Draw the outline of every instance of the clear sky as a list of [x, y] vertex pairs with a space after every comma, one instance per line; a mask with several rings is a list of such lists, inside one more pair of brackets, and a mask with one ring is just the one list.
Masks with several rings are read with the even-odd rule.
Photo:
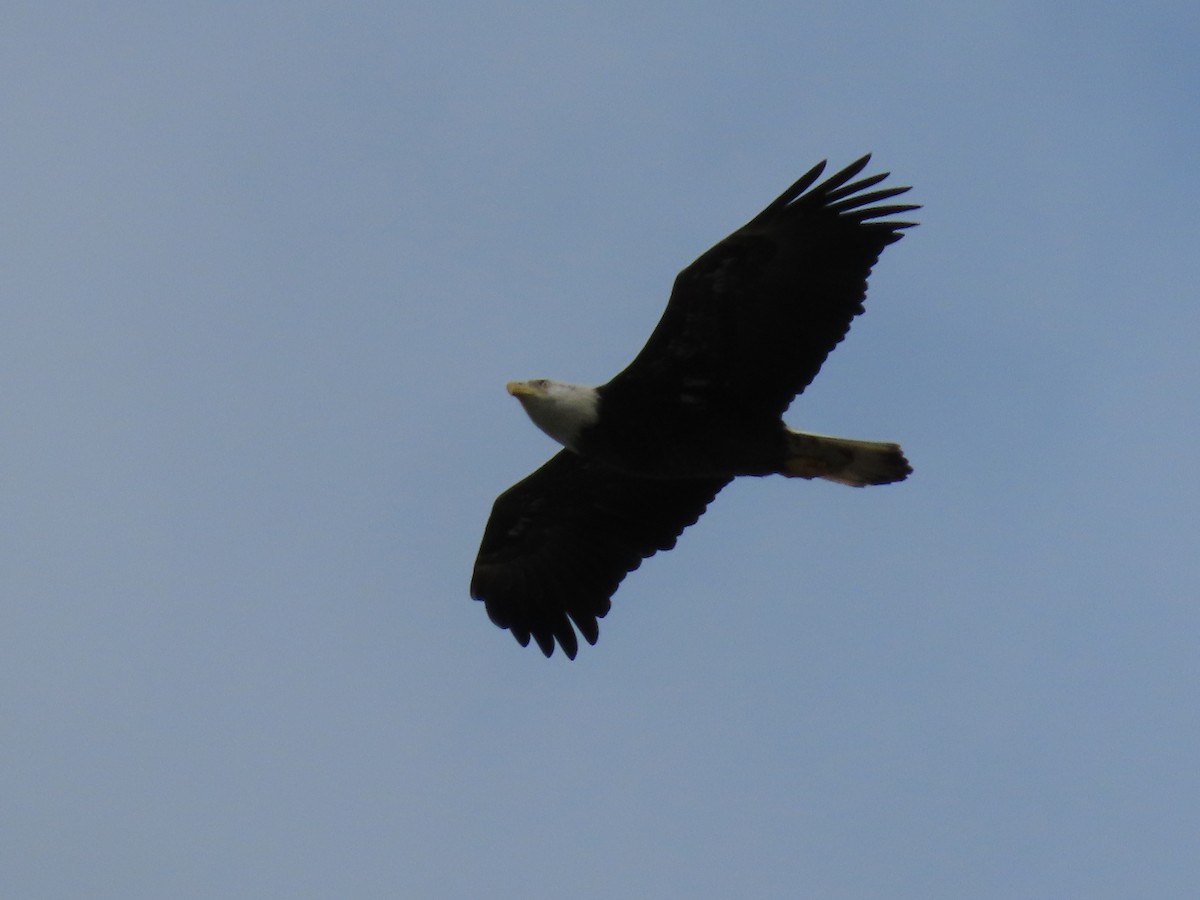
[[[0, 895], [13, 898], [448, 897], [1193, 898], [1200, 895], [1200, 314], [1196, 289], [1200, 144], [1200, 8], [1193, 0], [1158, 3], [115, 3], [8, 3], [0, 17], [0, 462]], [[901, 441], [917, 471], [901, 486], [861, 490], [775, 478], [732, 485], [671, 553], [653, 558], [623, 584], [595, 647], [549, 661], [492, 626], [466, 586], [491, 500], [555, 450], [502, 389], [506, 379], [542, 376], [601, 383], [632, 358], [659, 315], [675, 273], [823, 157], [838, 166], [867, 151], [923, 204], [920, 222], [877, 266], [864, 316], [787, 418], [807, 430]]]

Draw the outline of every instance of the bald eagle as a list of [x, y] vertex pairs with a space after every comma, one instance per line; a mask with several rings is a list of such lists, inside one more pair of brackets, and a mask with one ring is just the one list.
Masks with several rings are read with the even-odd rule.
[[863, 307], [868, 275], [884, 249], [916, 223], [881, 219], [920, 208], [911, 204], [880, 204], [909, 190], [908, 186], [870, 189], [888, 177], [888, 172], [854, 180], [870, 161], [868, 154], [814, 187], [826, 163], [817, 164], [747, 224], [708, 250], [678, 275], [665, 311], [637, 358], [610, 381], [596, 388], [542, 379], [507, 383], [536, 426], [565, 447], [540, 468], [501, 494], [494, 503], [474, 567], [470, 591], [496, 625], [509, 630], [523, 647], [533, 639], [548, 658], [557, 643], [571, 660], [579, 649], [576, 632], [593, 645], [621, 579], [652, 554], [672, 548], [682, 531], [697, 520], [720, 490], [736, 476], [782, 475], [859, 486], [901, 482], [912, 471], [898, 444], [802, 433], [787, 427], [781, 419], [794, 397], [806, 388]]

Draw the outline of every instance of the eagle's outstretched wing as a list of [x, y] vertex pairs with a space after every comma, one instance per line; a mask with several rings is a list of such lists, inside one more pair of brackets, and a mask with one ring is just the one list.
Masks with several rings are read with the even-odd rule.
[[622, 406], [626, 396], [682, 395], [701, 400], [716, 419], [779, 418], [796, 395], [812, 381], [831, 350], [844, 338], [854, 317], [862, 312], [868, 276], [884, 247], [900, 239], [912, 222], [879, 219], [920, 208], [910, 204], [875, 205], [908, 191], [908, 186], [871, 189], [887, 177], [887, 172], [853, 181], [869, 162], [869, 154], [814, 187], [826, 164], [815, 166], [747, 224], [706, 252], [679, 274], [663, 316], [635, 360], [599, 391], [615, 406]]
[[496, 500], [483, 537], [471, 581], [471, 596], [484, 602], [491, 620], [509, 631], [525, 647], [532, 637], [545, 655], [551, 656], [556, 640], [568, 657], [574, 658], [579, 647], [573, 626], [592, 645], [598, 638], [598, 620], [608, 612], [611, 597], [626, 574], [655, 552], [672, 548], [680, 532], [696, 521], [728, 479], [671, 480], [635, 478], [598, 466], [565, 449], [525, 479], [506, 490]]

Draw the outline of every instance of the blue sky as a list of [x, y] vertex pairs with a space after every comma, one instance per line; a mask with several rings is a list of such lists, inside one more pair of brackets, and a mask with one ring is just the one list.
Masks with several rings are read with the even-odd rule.
[[[0, 889], [13, 897], [1184, 897], [1200, 891], [1200, 609], [1196, 224], [1200, 18], [1195, 3], [1009, 3], [519, 4], [9, 4], [0, 27], [0, 203], [0, 395], [3, 399], [0, 582]], [[519, 648], [466, 594], [471, 565], [492, 498], [555, 450], [502, 389], [507, 378], [546, 376], [600, 383], [631, 359], [659, 315], [675, 273], [823, 157], [839, 165], [867, 151], [923, 204], [920, 226], [883, 256], [862, 318], [787, 418], [807, 430], [901, 441], [917, 471], [903, 486], [860, 491], [773, 479], [732, 485], [672, 552], [652, 559], [623, 584], [597, 644], [572, 663]]]

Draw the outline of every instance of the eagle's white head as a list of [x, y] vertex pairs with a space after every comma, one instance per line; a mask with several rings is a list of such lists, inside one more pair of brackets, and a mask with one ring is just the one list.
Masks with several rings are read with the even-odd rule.
[[507, 384], [507, 392], [519, 400], [534, 424], [556, 441], [574, 451], [578, 451], [578, 440], [582, 429], [597, 422], [599, 397], [596, 388], [544, 379], [535, 379], [527, 381], [514, 381]]

